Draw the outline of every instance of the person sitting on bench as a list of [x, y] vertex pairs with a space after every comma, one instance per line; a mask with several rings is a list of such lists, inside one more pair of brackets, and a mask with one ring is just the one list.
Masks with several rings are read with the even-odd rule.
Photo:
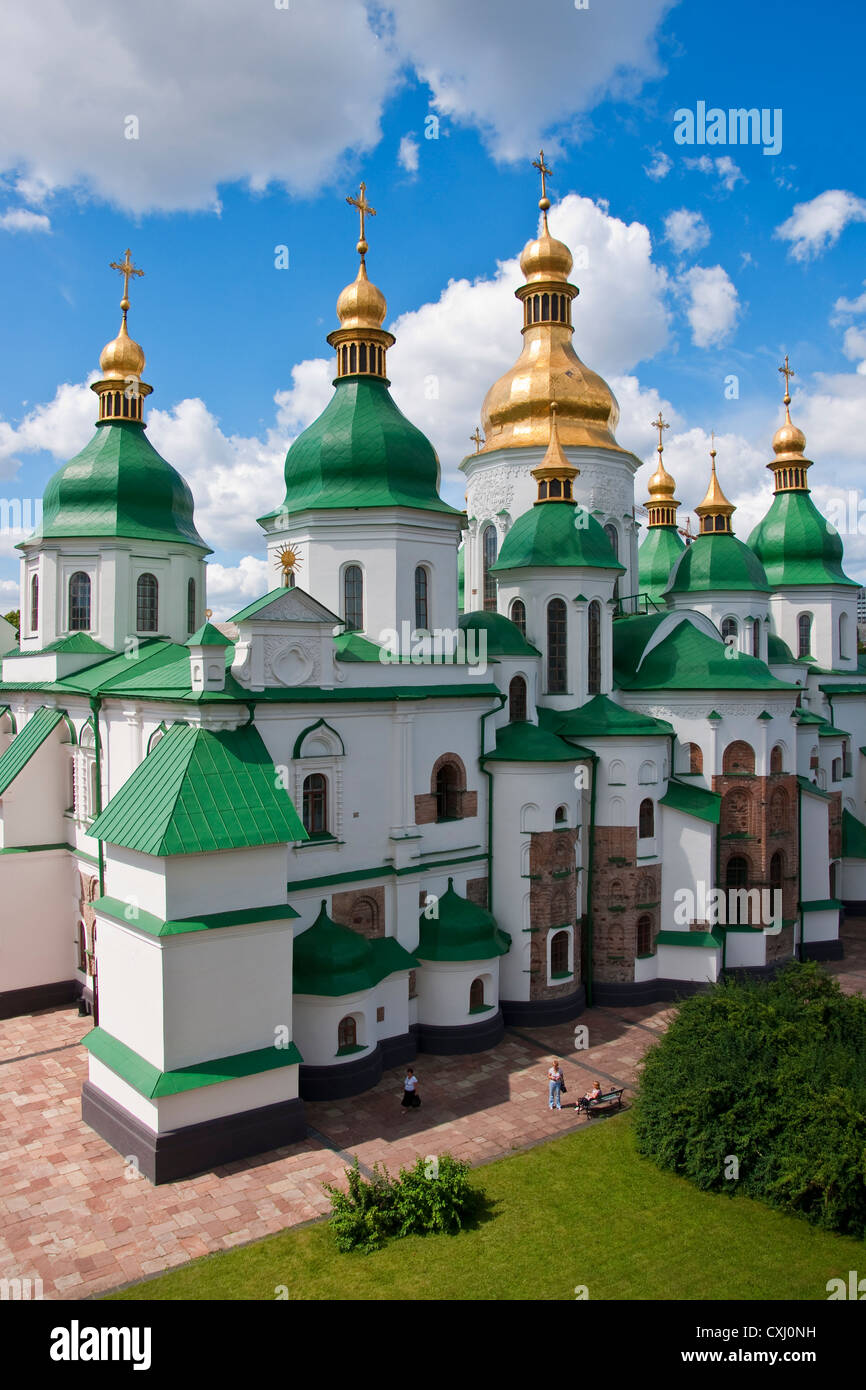
[[602, 1089], [600, 1081], [595, 1081], [593, 1088], [584, 1095], [584, 1099], [589, 1102], [599, 1099], [602, 1094]]

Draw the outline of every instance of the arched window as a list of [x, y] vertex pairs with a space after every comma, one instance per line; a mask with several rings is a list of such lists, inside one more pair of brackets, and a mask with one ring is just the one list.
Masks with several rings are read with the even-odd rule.
[[588, 692], [591, 696], [601, 692], [601, 605], [596, 599], [589, 604], [588, 613], [588, 645], [587, 660], [588, 682]]
[[496, 611], [497, 594], [495, 577], [491, 572], [491, 566], [495, 563], [497, 556], [497, 537], [495, 525], [489, 524], [482, 533], [483, 606], [485, 611]]
[[651, 915], [645, 914], [638, 918], [636, 952], [637, 956], [645, 956], [651, 954], [653, 949], [653, 924]]
[[352, 907], [351, 920], [352, 929], [367, 937], [372, 937], [377, 934], [379, 923], [379, 909], [376, 900], [367, 896], [362, 896], [355, 901]]
[[363, 577], [361, 567], [352, 563], [346, 567], [344, 574], [344, 614], [346, 626], [349, 631], [356, 631], [363, 628]]
[[87, 969], [87, 953], [86, 930], [84, 922], [79, 920], [77, 932], [77, 967], [80, 972], [86, 973]]
[[689, 767], [690, 774], [702, 774], [703, 770], [703, 764], [702, 751], [699, 745], [693, 742], [688, 745]]
[[69, 628], [73, 631], [85, 631], [91, 628], [91, 582], [90, 577], [87, 573], [78, 571], [72, 575], [69, 582]]
[[777, 851], [771, 856], [770, 865], [770, 883], [771, 889], [782, 889], [782, 884], [784, 861], [784, 857], [781, 851]]
[[568, 817], [568, 809], [564, 804], [556, 808], [554, 819], [554, 824], [558, 826], [567, 825]]
[[525, 679], [519, 675], [512, 678], [509, 685], [509, 722], [515, 722], [525, 721], [527, 717], [527, 692]]
[[31, 635], [36, 635], [38, 628], [39, 602], [39, 586], [38, 575], [34, 574], [31, 579], [30, 592], [30, 631]]
[[558, 931], [552, 936], [550, 950], [550, 972], [552, 977], [570, 975], [569, 962], [569, 933], [565, 931]]
[[783, 771], [783, 751], [781, 745], [776, 744], [771, 751], [770, 760], [770, 774], [781, 774]]
[[189, 578], [187, 588], [187, 627], [190, 634], [196, 631], [196, 584], [194, 578]]
[[723, 640], [727, 643], [737, 640], [738, 632], [738, 625], [736, 620], [732, 617], [727, 617], [722, 621], [721, 628], [721, 635]]
[[357, 1047], [357, 1030], [356, 1021], [352, 1016], [347, 1016], [341, 1020], [338, 1026], [338, 1052], [346, 1049]]
[[726, 870], [726, 888], [742, 888], [747, 887], [749, 878], [749, 862], [745, 857], [737, 855], [729, 859]]
[[415, 627], [417, 631], [427, 631], [429, 627], [428, 584], [428, 576], [426, 568], [419, 566], [415, 569], [414, 583], [415, 587]]
[[303, 781], [302, 816], [304, 827], [310, 837], [328, 835], [328, 790], [326, 777], [320, 773], [309, 774]]
[[469, 1001], [469, 1006], [470, 1012], [484, 1008], [484, 986], [482, 978], [477, 978], [472, 981], [470, 988]]
[[654, 837], [654, 804], [652, 798], [647, 798], [641, 801], [639, 811], [639, 822], [638, 835], [640, 839]]
[[156, 632], [158, 628], [158, 588], [157, 581], [154, 575], [150, 573], [144, 573], [138, 577], [136, 592], [136, 612], [137, 630], [141, 632]]
[[761, 653], [761, 624], [759, 619], [752, 620], [752, 655], [760, 659]]
[[848, 615], [844, 612], [840, 614], [838, 622], [839, 644], [839, 656], [843, 659], [847, 658], [848, 654], [847, 648], [848, 644], [847, 638], [848, 628]]
[[737, 774], [755, 774], [755, 752], [746, 741], [738, 740], [729, 744], [724, 750], [722, 771], [724, 775]]
[[748, 794], [743, 789], [734, 789], [726, 792], [723, 796], [721, 808], [721, 826], [723, 834], [748, 834], [750, 826], [750, 800]]
[[[619, 541], [617, 527], [612, 523], [607, 523], [603, 529], [610, 543], [614, 555], [618, 560], [619, 548]], [[613, 595], [614, 599], [619, 599], [619, 578], [617, 578], [614, 585]]]
[[789, 816], [789, 808], [788, 797], [784, 787], [777, 785], [771, 793], [769, 805], [769, 828], [771, 832], [780, 832], [787, 828]]
[[563, 600], [555, 598], [548, 603], [547, 610], [547, 693], [564, 693], [567, 689], [567, 622], [566, 607]]
[[510, 620], [517, 626], [524, 637], [526, 633], [526, 611], [524, 602], [520, 599], [516, 599], [511, 603], [510, 614]]
[[435, 787], [437, 821], [462, 818], [462, 801], [461, 774], [459, 768], [453, 763], [446, 763], [436, 772]]
[[798, 656], [802, 657], [811, 655], [811, 635], [812, 615], [808, 613], [801, 613], [798, 618]]

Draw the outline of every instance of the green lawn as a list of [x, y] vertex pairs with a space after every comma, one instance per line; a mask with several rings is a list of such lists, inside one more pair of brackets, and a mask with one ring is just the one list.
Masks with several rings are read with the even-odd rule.
[[478, 1169], [474, 1175], [491, 1202], [491, 1213], [474, 1229], [453, 1237], [413, 1237], [395, 1241], [375, 1255], [338, 1254], [326, 1223], [290, 1230], [235, 1251], [210, 1256], [110, 1297], [163, 1300], [274, 1299], [277, 1286], [286, 1286], [290, 1299], [454, 1299], [573, 1299], [576, 1285], [586, 1285], [590, 1300], [697, 1299], [826, 1300], [826, 1281], [862, 1264], [863, 1242], [822, 1231], [744, 1198], [701, 1193], [684, 1180], [661, 1172], [635, 1153], [631, 1121], [624, 1115]]

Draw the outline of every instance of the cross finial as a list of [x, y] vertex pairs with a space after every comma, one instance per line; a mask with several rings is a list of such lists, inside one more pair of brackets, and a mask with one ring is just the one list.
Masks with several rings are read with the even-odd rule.
[[542, 196], [538, 206], [545, 214], [550, 206], [550, 201], [547, 197], [546, 190], [546, 177], [552, 177], [553, 172], [551, 168], [547, 166], [545, 162], [543, 148], [539, 153], [539, 159], [532, 162], [532, 167], [536, 168], [541, 173], [542, 191]]
[[140, 277], [144, 275], [144, 271], [134, 267], [131, 258], [130, 248], [126, 249], [124, 262], [111, 262], [109, 267], [116, 270], [124, 276], [124, 285], [123, 296], [120, 306], [125, 317], [129, 307], [128, 286], [130, 277]]
[[650, 424], [658, 430], [659, 438], [657, 449], [660, 457], [663, 451], [663, 431], [669, 428], [669, 424], [663, 420], [663, 416], [660, 409], [657, 419]]
[[376, 216], [376, 211], [368, 202], [366, 198], [366, 184], [361, 181], [359, 193], [359, 197], [347, 196], [346, 200], [348, 204], [357, 208], [360, 215], [360, 236], [356, 248], [363, 262], [368, 246], [365, 237], [365, 215]]
[[795, 372], [789, 366], [789, 359], [787, 353], [785, 359], [784, 366], [779, 367], [779, 372], [785, 376], [786, 382], [785, 394], [783, 400], [786, 407], [786, 413], [791, 402], [790, 391], [790, 378], [794, 376]]
[[710, 455], [712, 462], [712, 468], [715, 469], [715, 461], [717, 454], [714, 443], [715, 437], [713, 429], [711, 432], [711, 446]]
[[474, 433], [470, 436], [470, 440], [474, 442], [476, 446], [475, 450], [476, 454], [480, 452], [481, 446], [484, 441], [483, 437], [478, 426], [477, 425]]

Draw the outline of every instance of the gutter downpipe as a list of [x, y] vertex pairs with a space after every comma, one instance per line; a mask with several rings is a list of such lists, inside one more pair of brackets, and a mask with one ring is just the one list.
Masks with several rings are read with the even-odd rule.
[[590, 808], [589, 843], [587, 859], [587, 877], [585, 918], [587, 937], [586, 968], [586, 977], [585, 984], [587, 1007], [593, 1007], [593, 930], [592, 897], [594, 866], [594, 836], [596, 812], [598, 754], [590, 751], [590, 757], [592, 772], [592, 782]]
[[[96, 695], [91, 697], [89, 702], [93, 718], [94, 734], [94, 748], [96, 771], [96, 816], [100, 816], [102, 809], [102, 772], [101, 739], [99, 728], [99, 717], [101, 706], [101, 697]], [[95, 967], [93, 977], [93, 1024], [96, 1028], [99, 1022], [98, 969], [94, 942], [93, 958]], [[98, 854], [98, 881], [100, 897], [104, 896], [105, 886], [104, 851], [102, 838], [97, 838]]]
[[803, 958], [804, 932], [804, 926], [802, 906], [802, 799], [803, 791], [798, 780], [797, 785], [798, 853], [798, 885], [797, 900], [799, 923], [799, 939], [796, 957], [798, 961], [802, 962]]
[[480, 746], [479, 765], [482, 772], [487, 777], [487, 836], [488, 896], [487, 911], [493, 912], [493, 869], [492, 856], [493, 834], [493, 776], [485, 766], [485, 722], [490, 716], [501, 712], [507, 701], [507, 696], [501, 692], [496, 692], [500, 703], [498, 709], [494, 707], [480, 716]]

